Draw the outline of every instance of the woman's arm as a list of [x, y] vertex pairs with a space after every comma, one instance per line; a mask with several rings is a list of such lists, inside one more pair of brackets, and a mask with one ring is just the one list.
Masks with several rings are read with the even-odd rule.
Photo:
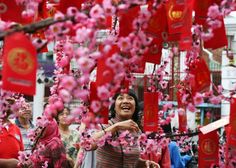
[[160, 165], [157, 163], [153, 161], [149, 160], [144, 160], [140, 158], [139, 159], [137, 166], [139, 168], [145, 168], [143, 167], [150, 168], [160, 168]]
[[[113, 136], [117, 131], [122, 130], [127, 130], [134, 131], [138, 132], [139, 131], [139, 127], [138, 126], [133, 120], [129, 119], [130, 120], [127, 120], [115, 123], [115, 124], [109, 126], [103, 130], [96, 132], [92, 135], [92, 136], [95, 141], [98, 140], [107, 133], [110, 132]], [[97, 147], [96, 143], [92, 146], [93, 150], [97, 148]]]
[[9, 168], [16, 168], [19, 161], [16, 159], [0, 159], [0, 167]]

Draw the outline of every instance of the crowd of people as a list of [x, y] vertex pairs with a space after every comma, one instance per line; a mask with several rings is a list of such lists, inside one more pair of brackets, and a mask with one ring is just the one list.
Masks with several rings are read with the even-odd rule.
[[[139, 137], [142, 133], [143, 123], [140, 118], [140, 112], [141, 112], [138, 99], [134, 92], [130, 90], [128, 93], [117, 93], [113, 98], [114, 101], [110, 107], [110, 118], [107, 124], [100, 124], [98, 129], [92, 131], [91, 135], [94, 140], [91, 148], [88, 150], [78, 146], [80, 139], [80, 131], [71, 129], [67, 119], [71, 109], [66, 107], [64, 109], [58, 112], [56, 117], [50, 120], [46, 127], [35, 127], [32, 123], [32, 108], [30, 103], [26, 103], [20, 108], [17, 116], [14, 121], [8, 119], [10, 112], [9, 110], [6, 114], [8, 114], [2, 118], [3, 126], [0, 133], [0, 167], [7, 168], [11, 168], [19, 166], [19, 152], [22, 151], [38, 152], [31, 159], [32, 163], [31, 167], [40, 168], [45, 166], [45, 161], [48, 168], [116, 168], [142, 168], [146, 167], [165, 168], [184, 168], [191, 158], [190, 156], [181, 156], [179, 148], [174, 141], [170, 142], [168, 146], [163, 146], [155, 153], [141, 153], [139, 145], [137, 141]], [[102, 147], [95, 142], [107, 134], [111, 134], [112, 139], [116, 140], [123, 132], [128, 130], [133, 137], [133, 143], [125, 146], [120, 142], [116, 146], [107, 142]], [[27, 135], [30, 129], [36, 129], [37, 136], [32, 143]], [[85, 153], [81, 162], [78, 161], [81, 152]], [[128, 151], [123, 148], [130, 148]], [[80, 127], [84, 127], [82, 123]]]

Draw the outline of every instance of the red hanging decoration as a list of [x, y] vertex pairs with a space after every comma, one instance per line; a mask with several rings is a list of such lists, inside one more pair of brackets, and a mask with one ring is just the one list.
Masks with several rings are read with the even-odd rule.
[[216, 165], [220, 164], [219, 163], [219, 152], [218, 154], [219, 148], [219, 138], [217, 132], [217, 130], [216, 130], [209, 133], [204, 135], [205, 134], [200, 133], [199, 136], [199, 143], [198, 160], [198, 166], [201, 168], [206, 168], [210, 167], [215, 164]]
[[194, 82], [191, 83], [192, 91], [193, 95], [196, 92], [200, 92], [209, 89], [209, 87], [211, 83], [210, 72], [208, 67], [205, 61], [202, 57], [199, 57], [191, 62], [189, 66], [189, 73], [194, 76]]
[[20, 32], [17, 32], [6, 37], [4, 41], [3, 54], [3, 62], [4, 60], [3, 67], [3, 89], [11, 91], [16, 92], [22, 93], [28, 95], [35, 95], [36, 77], [37, 63], [36, 50], [27, 36]]
[[144, 131], [152, 131], [156, 132], [158, 129], [158, 92], [144, 92]]

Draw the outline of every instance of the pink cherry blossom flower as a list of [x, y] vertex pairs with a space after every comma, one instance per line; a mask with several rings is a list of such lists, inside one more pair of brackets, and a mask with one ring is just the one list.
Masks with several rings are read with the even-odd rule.
[[91, 18], [100, 19], [98, 18], [104, 17], [104, 12], [100, 5], [96, 4], [96, 5], [92, 7], [92, 10], [91, 8], [89, 15], [90, 13]]
[[131, 42], [129, 37], [121, 37], [121, 39], [120, 37], [117, 45], [120, 47], [121, 51], [127, 52], [130, 48], [131, 50], [132, 45], [131, 47]]
[[219, 96], [212, 96], [209, 100], [212, 104], [216, 105], [221, 103], [221, 97]]
[[92, 101], [91, 105], [91, 109], [94, 110], [92, 111], [96, 113], [100, 111], [98, 110], [100, 110], [102, 106], [101, 107], [101, 102], [99, 101]]
[[91, 36], [92, 30], [91, 29], [84, 27], [80, 27], [82, 28], [78, 28], [76, 31], [76, 34], [75, 38], [76, 42], [80, 43], [84, 42], [89, 39], [90, 34]]
[[202, 104], [204, 102], [203, 97], [204, 96], [200, 93], [196, 93], [193, 99], [194, 100], [194, 104], [197, 105]]
[[72, 99], [72, 97], [69, 91], [65, 89], [61, 89], [60, 91], [59, 89], [59, 95], [65, 103], [69, 103]]
[[81, 71], [85, 73], [91, 72], [89, 71], [94, 67], [95, 61], [93, 59], [86, 57], [80, 57], [77, 61], [77, 62], [79, 66]]
[[76, 79], [72, 76], [64, 76], [61, 78], [60, 85], [61, 87], [69, 91], [71, 91], [76, 87], [77, 83], [75, 80]]
[[192, 104], [194, 103], [188, 103], [187, 108], [190, 112], [195, 112], [197, 110], [195, 106], [195, 105]]
[[97, 89], [97, 94], [101, 101], [102, 100], [108, 100], [110, 96], [110, 93], [107, 87], [105, 86], [99, 86]]

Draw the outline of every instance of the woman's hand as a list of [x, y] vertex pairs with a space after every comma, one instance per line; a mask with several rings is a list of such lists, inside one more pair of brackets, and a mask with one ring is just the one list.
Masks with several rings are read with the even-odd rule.
[[145, 165], [146, 163], [146, 168], [160, 168], [160, 165], [157, 163], [153, 161], [147, 160], [146, 159]]
[[134, 121], [130, 119], [125, 121], [119, 122], [114, 124], [117, 130], [129, 130], [138, 132], [139, 131], [139, 127], [138, 127], [137, 123], [134, 122]]

